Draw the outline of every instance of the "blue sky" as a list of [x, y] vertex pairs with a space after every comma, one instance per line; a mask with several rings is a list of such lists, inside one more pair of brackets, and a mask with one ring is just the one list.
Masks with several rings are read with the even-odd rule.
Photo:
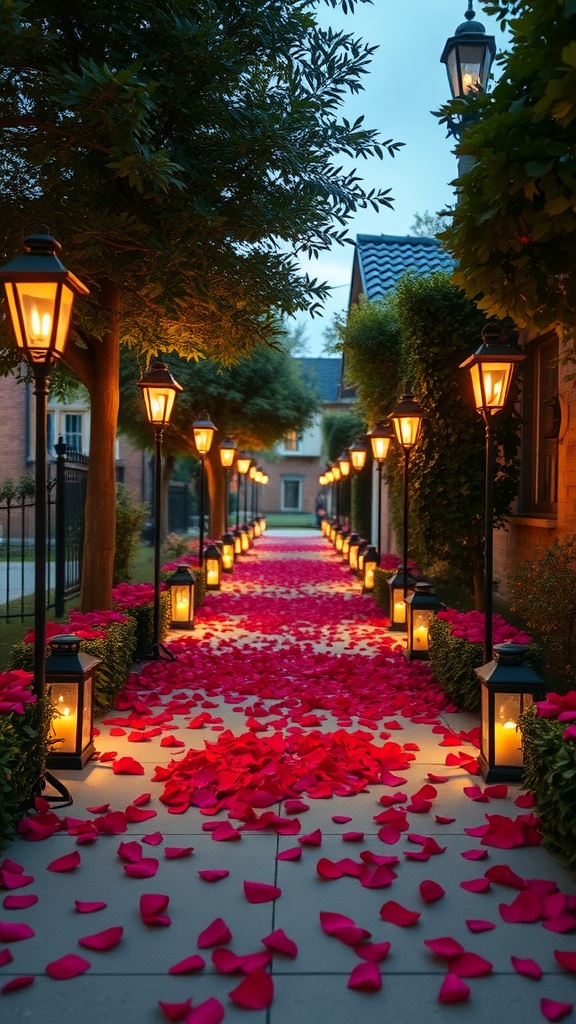
[[[345, 15], [328, 7], [319, 9], [322, 22], [349, 32], [379, 46], [365, 81], [364, 91], [348, 100], [341, 113], [353, 120], [364, 113], [366, 126], [380, 130], [383, 138], [406, 143], [395, 158], [360, 162], [357, 168], [368, 189], [373, 187], [390, 188], [395, 201], [393, 210], [359, 211], [349, 225], [349, 235], [354, 238], [359, 233], [401, 235], [409, 234], [416, 213], [435, 212], [453, 203], [453, 190], [448, 183], [456, 177], [456, 161], [452, 152], [453, 140], [446, 137], [446, 131], [432, 115], [449, 97], [448, 79], [440, 57], [446, 41], [464, 20], [468, 0], [374, 0], [373, 4], [357, 4], [353, 15]], [[347, 307], [353, 258], [353, 247], [345, 244], [305, 266], [310, 274], [328, 282], [334, 289], [322, 318], [303, 314], [295, 321], [305, 327], [308, 355], [317, 356], [323, 353], [325, 341], [323, 335], [334, 314]], [[484, 16], [476, 2], [476, 17], [495, 38], [498, 51], [503, 48], [503, 35], [497, 24]]]

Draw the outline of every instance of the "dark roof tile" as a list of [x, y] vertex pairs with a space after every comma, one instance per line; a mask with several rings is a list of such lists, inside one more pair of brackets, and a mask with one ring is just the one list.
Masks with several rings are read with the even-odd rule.
[[423, 274], [428, 274], [438, 270], [449, 272], [456, 266], [453, 258], [443, 250], [437, 239], [419, 236], [396, 236], [359, 234], [356, 239], [356, 250], [362, 285], [362, 290], [370, 300], [378, 299], [395, 287], [398, 280], [408, 269]]
[[297, 361], [304, 377], [317, 392], [321, 400], [326, 403], [338, 402], [342, 368], [342, 358], [319, 358], [298, 357]]

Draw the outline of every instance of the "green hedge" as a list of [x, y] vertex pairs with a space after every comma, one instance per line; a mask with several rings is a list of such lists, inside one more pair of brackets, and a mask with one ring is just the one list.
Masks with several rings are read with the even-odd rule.
[[[480, 686], [474, 670], [484, 664], [484, 651], [482, 643], [472, 643], [463, 638], [453, 636], [450, 622], [433, 616], [429, 631], [429, 660], [435, 676], [444, 693], [461, 709], [476, 712], [480, 707]], [[527, 647], [525, 663], [538, 674], [542, 674], [544, 662], [543, 653], [537, 644], [533, 643]]]
[[534, 795], [536, 813], [540, 821], [544, 844], [565, 854], [571, 868], [576, 868], [576, 816], [574, 812], [574, 796], [576, 780], [576, 743], [572, 740], [562, 740], [563, 733], [568, 723], [537, 717], [532, 706], [521, 716], [520, 724], [523, 740], [524, 768], [524, 784]]
[[15, 825], [19, 817], [31, 806], [33, 797], [40, 792], [40, 782], [44, 769], [50, 722], [50, 705], [46, 696], [42, 701], [25, 706], [24, 714], [11, 713], [0, 716], [0, 844], [13, 835]]
[[389, 578], [394, 574], [395, 570], [385, 570], [378, 567], [374, 573], [374, 587], [373, 594], [376, 605], [389, 617], [390, 608], [390, 589], [388, 583]]

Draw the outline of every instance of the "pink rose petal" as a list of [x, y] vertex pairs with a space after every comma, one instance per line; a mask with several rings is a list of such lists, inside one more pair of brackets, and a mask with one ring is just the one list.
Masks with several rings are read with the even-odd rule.
[[232, 938], [232, 934], [225, 921], [221, 918], [216, 918], [207, 928], [202, 931], [198, 937], [197, 943], [198, 947], [202, 949], [229, 942]]
[[142, 837], [142, 842], [152, 846], [157, 846], [161, 844], [163, 840], [163, 836], [160, 832], [156, 832]]
[[465, 922], [471, 933], [480, 933], [486, 931], [495, 929], [495, 923], [481, 919], [469, 919]]
[[170, 897], [164, 894], [147, 893], [140, 896], [139, 906], [141, 919], [145, 924], [154, 926], [157, 925], [164, 926], [170, 923], [170, 918], [165, 916], [163, 912], [167, 909]]
[[55, 872], [69, 872], [74, 870], [81, 864], [81, 857], [77, 850], [58, 858], [47, 865], [47, 870]]
[[38, 896], [30, 894], [32, 895], [14, 896], [6, 896], [3, 901], [3, 907], [6, 909], [25, 909], [30, 906], [35, 905], [38, 901]]
[[387, 901], [380, 909], [379, 914], [383, 921], [395, 924], [401, 927], [409, 927], [415, 924], [421, 916], [419, 912], [409, 910], [395, 901]]
[[331, 817], [333, 822], [339, 824], [345, 824], [351, 821], [352, 819], [351, 817], [343, 815], [335, 815]]
[[438, 996], [438, 1001], [443, 1004], [448, 1004], [467, 1001], [470, 995], [470, 987], [458, 976], [449, 972], [444, 979], [441, 985]]
[[540, 1004], [542, 1015], [549, 1021], [556, 1022], [561, 1020], [572, 1012], [573, 1004], [569, 1003], [563, 1003], [547, 998], [542, 998]]
[[347, 985], [349, 989], [367, 992], [372, 992], [379, 991], [382, 986], [382, 979], [380, 971], [375, 962], [367, 961], [356, 965], [351, 972]]
[[205, 881], [212, 883], [219, 881], [229, 876], [230, 872], [225, 869], [206, 869], [204, 870], [199, 870], [198, 875]]
[[12, 954], [8, 948], [4, 948], [3, 950], [0, 950], [0, 967], [6, 966], [8, 963], [12, 962], [13, 958]]
[[98, 901], [83, 901], [75, 900], [75, 904], [76, 908], [79, 913], [92, 913], [106, 908], [107, 904], [106, 902]]
[[425, 880], [420, 883], [419, 889], [422, 900], [427, 903], [431, 903], [441, 898], [445, 895], [445, 891], [440, 884], [432, 880]]
[[365, 942], [359, 944], [354, 947], [354, 951], [358, 956], [367, 961], [378, 963], [385, 960], [391, 947], [391, 942], [370, 943]]
[[193, 1008], [186, 1016], [185, 1024], [221, 1024], [225, 1016], [225, 1010], [222, 1004], [214, 997], [209, 997], [207, 1000]]
[[78, 939], [80, 945], [86, 948], [97, 951], [106, 951], [116, 947], [120, 942], [122, 938], [124, 929], [121, 926], [111, 927], [100, 932]]
[[241, 833], [227, 821], [223, 822], [219, 822], [216, 827], [212, 832], [212, 838], [214, 841], [221, 842], [237, 841], [241, 839]]
[[306, 846], [313, 846], [317, 847], [321, 846], [322, 842], [322, 833], [320, 829], [316, 829], [310, 834], [299, 837], [298, 841], [301, 845]]
[[442, 937], [437, 939], [424, 940], [424, 943], [435, 955], [448, 958], [464, 952], [464, 947], [456, 940], [451, 937]]
[[511, 960], [513, 968], [518, 974], [537, 980], [541, 978], [543, 973], [542, 969], [537, 962], [530, 958], [524, 959], [511, 955]]
[[572, 972], [576, 972], [576, 952], [572, 951], [568, 951], [554, 950], [554, 956], [557, 962], [565, 969]]
[[266, 947], [274, 952], [279, 952], [293, 958], [297, 956], [298, 952], [298, 948], [295, 942], [286, 935], [284, 931], [280, 928], [270, 933], [261, 940]]
[[319, 915], [321, 927], [326, 934], [332, 935], [337, 931], [347, 927], [356, 927], [354, 920], [342, 914], [333, 912], [325, 912], [321, 911]]
[[257, 970], [250, 974], [234, 989], [228, 993], [230, 999], [239, 1006], [245, 1009], [259, 1010], [266, 1009], [270, 1006], [273, 1000], [274, 992], [273, 980], [268, 972], [264, 970]]
[[491, 887], [491, 883], [489, 879], [485, 877], [479, 878], [467, 880], [460, 883], [460, 887], [469, 892], [476, 893], [480, 893], [488, 891]]
[[164, 854], [167, 859], [177, 859], [187, 857], [193, 853], [194, 849], [193, 847], [165, 847]]
[[167, 1019], [175, 1024], [185, 1018], [192, 1005], [191, 999], [189, 997], [185, 1002], [179, 1003], [175, 1003], [159, 1000], [159, 1005]]
[[461, 852], [461, 856], [465, 859], [472, 861], [482, 860], [486, 859], [488, 855], [488, 851], [485, 849], [473, 849]]
[[281, 861], [299, 861], [302, 856], [302, 852], [303, 852], [301, 847], [296, 847], [284, 850], [277, 854], [275, 859]]
[[493, 966], [490, 962], [476, 953], [464, 951], [449, 958], [448, 963], [448, 967], [450, 972], [461, 977], [470, 978], [483, 976], [492, 972]]
[[14, 978], [4, 984], [0, 988], [0, 993], [3, 994], [30, 986], [35, 980], [35, 976], [28, 975]]
[[198, 954], [193, 954], [173, 965], [168, 970], [168, 974], [184, 974], [193, 973], [202, 969], [206, 966], [206, 962], [203, 957]]
[[154, 858], [142, 858], [138, 863], [126, 864], [123, 867], [124, 872], [131, 878], [142, 879], [154, 877], [158, 871], [159, 865], [159, 861]]
[[236, 973], [242, 973], [245, 957], [237, 954], [231, 950], [224, 947], [217, 947], [212, 954], [212, 962], [215, 968], [221, 973], [227, 974]]
[[68, 954], [46, 965], [46, 973], [52, 978], [56, 980], [68, 980], [84, 973], [91, 968], [91, 963], [76, 954]]
[[34, 937], [35, 932], [27, 923], [6, 922], [0, 921], [0, 942], [6, 943], [25, 940]]
[[282, 895], [282, 890], [277, 886], [266, 883], [250, 881], [244, 881], [244, 892], [246, 900], [250, 903], [255, 904], [270, 902], [278, 898]]

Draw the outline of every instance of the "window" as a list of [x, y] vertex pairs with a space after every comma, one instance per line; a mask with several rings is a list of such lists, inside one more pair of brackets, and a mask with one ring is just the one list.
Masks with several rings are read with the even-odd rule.
[[523, 411], [521, 512], [538, 514], [553, 513], [557, 512], [557, 492], [558, 440], [560, 428], [560, 409], [558, 397], [558, 341], [556, 335], [548, 335], [534, 344], [522, 369], [523, 385]]
[[73, 414], [65, 413], [65, 440], [68, 448], [77, 452], [82, 452], [82, 414]]
[[296, 453], [300, 450], [302, 436], [298, 432], [293, 430], [288, 432], [284, 437], [283, 444], [284, 451]]
[[54, 413], [50, 411], [47, 414], [47, 453], [49, 458], [54, 458], [55, 456], [54, 446], [55, 442], [54, 427]]
[[302, 511], [302, 477], [282, 477], [282, 511]]

